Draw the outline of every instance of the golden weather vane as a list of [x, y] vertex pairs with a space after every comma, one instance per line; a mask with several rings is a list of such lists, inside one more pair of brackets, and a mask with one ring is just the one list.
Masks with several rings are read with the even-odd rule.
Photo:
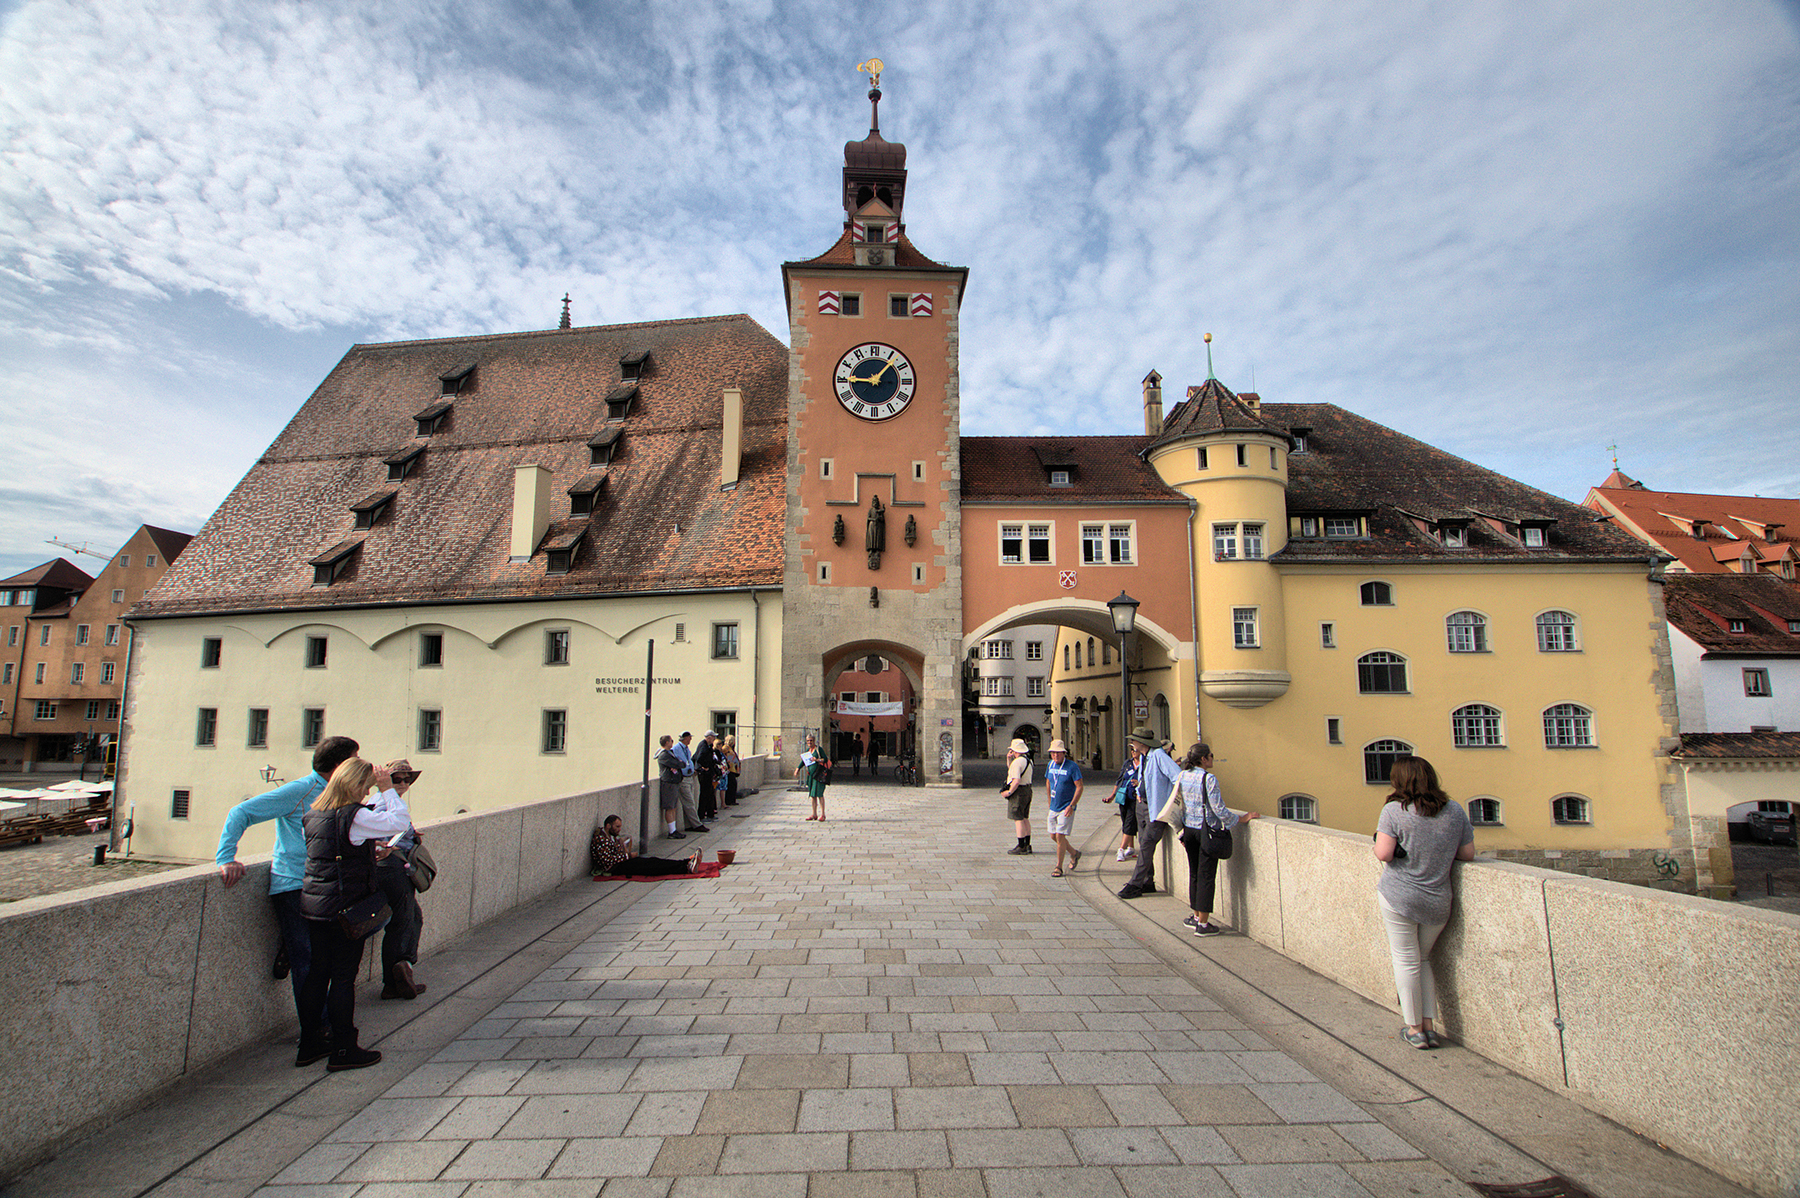
[[871, 86], [879, 89], [880, 77], [885, 65], [880, 58], [872, 58], [857, 65], [856, 69], [860, 72], [869, 74], [871, 78]]

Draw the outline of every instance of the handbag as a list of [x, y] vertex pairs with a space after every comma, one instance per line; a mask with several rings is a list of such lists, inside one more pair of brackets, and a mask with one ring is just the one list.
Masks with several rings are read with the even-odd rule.
[[[1201, 851], [1208, 856], [1221, 860], [1230, 859], [1234, 846], [1231, 831], [1221, 826], [1214, 826], [1209, 802], [1202, 801], [1203, 822], [1199, 830]], [[1203, 772], [1202, 791], [1204, 797], [1204, 776]]]
[[408, 875], [415, 890], [422, 893], [428, 890], [432, 884], [438, 871], [435, 861], [429, 852], [421, 843], [416, 843], [407, 856]]
[[1121, 779], [1116, 787], [1111, 801], [1116, 804], [1123, 805], [1127, 803], [1131, 784], [1131, 779]]
[[387, 924], [393, 915], [384, 895], [379, 890], [340, 910], [336, 917], [338, 925], [346, 937], [354, 941], [363, 940]]
[[1172, 794], [1169, 800], [1155, 818], [1157, 822], [1161, 822], [1175, 828], [1180, 828], [1184, 826], [1185, 814], [1185, 804], [1177, 791]]

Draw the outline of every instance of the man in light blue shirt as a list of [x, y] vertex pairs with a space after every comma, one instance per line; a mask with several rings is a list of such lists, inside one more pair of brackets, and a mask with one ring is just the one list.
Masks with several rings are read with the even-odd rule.
[[1144, 749], [1142, 772], [1137, 800], [1138, 834], [1138, 863], [1130, 880], [1117, 893], [1120, 898], [1133, 899], [1156, 890], [1154, 878], [1154, 849], [1170, 828], [1154, 819], [1174, 792], [1180, 769], [1172, 756], [1148, 728], [1133, 729], [1130, 738]]
[[700, 819], [698, 807], [699, 782], [694, 757], [691, 749], [692, 733], [684, 730], [673, 749], [682, 766], [682, 778], [680, 788], [683, 819], [686, 831], [704, 833], [710, 830]]
[[270, 820], [276, 821], [276, 837], [271, 868], [270, 895], [282, 937], [274, 968], [275, 978], [290, 976], [297, 1010], [302, 1027], [323, 1026], [323, 1011], [309, 1020], [301, 1009], [301, 995], [310, 967], [311, 930], [298, 908], [307, 858], [302, 816], [324, 789], [333, 771], [344, 761], [358, 755], [359, 743], [348, 737], [336, 736], [325, 739], [314, 752], [312, 774], [235, 805], [226, 816], [215, 859], [225, 888], [230, 888], [243, 878], [247, 869], [236, 860], [238, 843], [249, 826]]

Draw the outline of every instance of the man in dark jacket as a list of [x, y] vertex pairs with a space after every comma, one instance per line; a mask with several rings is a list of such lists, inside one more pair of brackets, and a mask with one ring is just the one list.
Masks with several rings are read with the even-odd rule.
[[698, 775], [700, 792], [698, 802], [701, 823], [717, 817], [717, 788], [721, 770], [717, 752], [717, 733], [710, 730], [703, 735], [701, 743], [694, 754], [694, 763]]

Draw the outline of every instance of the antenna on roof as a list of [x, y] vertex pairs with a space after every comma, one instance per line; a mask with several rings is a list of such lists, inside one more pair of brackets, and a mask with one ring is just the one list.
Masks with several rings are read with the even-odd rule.
[[571, 328], [570, 295], [566, 292], [562, 300], [562, 310], [559, 325], [559, 330], [567, 330]]
[[1207, 377], [1209, 381], [1215, 379], [1211, 350], [1212, 334], [1207, 333], [1202, 336], [1206, 346], [1208, 366], [1208, 373]]

